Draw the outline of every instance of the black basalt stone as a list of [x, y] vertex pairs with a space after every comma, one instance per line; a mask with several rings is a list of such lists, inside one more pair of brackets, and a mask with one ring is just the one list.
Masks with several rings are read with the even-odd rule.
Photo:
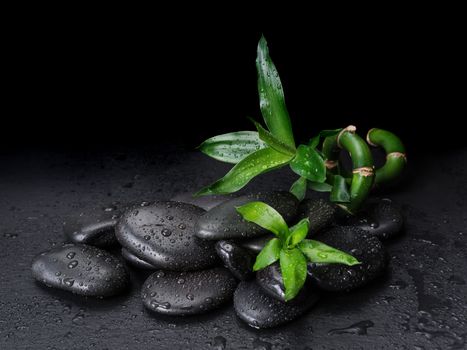
[[239, 280], [246, 280], [252, 277], [253, 273], [252, 268], [255, 260], [255, 256], [251, 252], [246, 249], [241, 247], [234, 243], [229, 241], [220, 241], [216, 243], [216, 252], [223, 262], [225, 267], [229, 269], [232, 274]]
[[202, 208], [206, 210], [209, 210], [222, 203], [237, 196], [233, 194], [223, 195], [215, 195], [201, 196], [193, 197], [193, 193], [189, 192], [185, 192], [176, 195], [170, 200], [174, 201], [181, 202], [192, 204]]
[[240, 206], [253, 201], [261, 201], [266, 203], [275, 208], [284, 218], [288, 223], [296, 217], [298, 205], [298, 200], [290, 192], [266, 192], [241, 196], [227, 201], [213, 208], [200, 218], [196, 227], [196, 235], [202, 239], [211, 240], [244, 239], [264, 235], [267, 231], [254, 223], [248, 222], [242, 218], [240, 214], [236, 211], [236, 207]]
[[38, 281], [48, 286], [61, 289], [85, 296], [92, 296], [103, 297], [115, 295], [120, 293], [128, 286], [129, 280], [128, 274], [122, 263], [115, 257], [109, 253], [96, 247], [79, 244], [66, 244], [66, 245], [43, 252], [34, 259], [32, 265], [32, 273], [34, 278]]
[[184, 272], [158, 271], [154, 273], [147, 279], [143, 285], [141, 294], [144, 306], [150, 310], [157, 313], [177, 316], [199, 314], [212, 310], [231, 300], [237, 281], [227, 269], [220, 267], [199, 271]]
[[169, 201], [161, 201], [145, 207], [134, 207], [125, 212], [120, 219], [116, 227], [116, 236], [122, 246], [137, 257], [160, 269], [180, 271], [197, 270], [213, 266], [218, 261], [213, 242], [200, 240], [194, 234], [194, 227], [199, 218], [206, 212], [202, 209], [191, 204]]
[[331, 291], [348, 291], [363, 286], [383, 273], [387, 264], [385, 249], [378, 238], [371, 236], [355, 227], [347, 226], [336, 227], [319, 235], [316, 239], [322, 242], [352, 255], [362, 263], [358, 265], [350, 266], [339, 264], [330, 264], [308, 263], [308, 270], [309, 278], [315, 282], [317, 286], [323, 289]]
[[313, 234], [328, 227], [332, 225], [335, 219], [336, 213], [336, 206], [333, 204], [323, 199], [305, 199], [300, 203], [299, 210], [299, 219], [308, 218], [310, 223], [310, 228], [309, 230], [310, 234]]
[[125, 248], [121, 248], [121, 253], [124, 259], [130, 263], [133, 266], [140, 269], [151, 270], [156, 270], [157, 268], [133, 254]]
[[72, 242], [92, 245], [100, 247], [109, 247], [117, 244], [118, 243], [115, 237], [115, 226], [121, 213], [114, 205], [101, 208], [92, 208], [85, 211], [81, 211], [71, 215], [63, 224], [63, 230], [66, 237]]
[[275, 237], [275, 236], [271, 234], [267, 234], [261, 236], [245, 240], [242, 240], [241, 243], [242, 247], [243, 247], [255, 253], [259, 253], [264, 247], [268, 241]]
[[279, 301], [265, 293], [255, 280], [250, 281], [241, 281], [234, 294], [234, 307], [238, 316], [249, 325], [255, 328], [269, 328], [281, 325], [289, 322], [297, 318], [303, 314], [317, 302], [319, 295], [315, 290], [309, 290], [305, 293], [300, 292], [293, 300], [286, 302]]
[[281, 301], [285, 302], [285, 288], [282, 277], [279, 263], [275, 263], [261, 270], [256, 273], [256, 280], [258, 285], [262, 287], [265, 293]]
[[404, 221], [403, 216], [399, 208], [389, 199], [373, 199], [368, 201], [359, 213], [352, 217], [348, 218], [346, 223], [344, 224], [356, 227], [366, 232], [371, 235], [375, 236], [382, 240], [385, 240], [396, 236], [402, 232]]

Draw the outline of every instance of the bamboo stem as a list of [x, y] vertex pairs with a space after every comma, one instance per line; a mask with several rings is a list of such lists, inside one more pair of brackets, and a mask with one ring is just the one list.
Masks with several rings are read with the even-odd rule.
[[383, 167], [376, 170], [375, 184], [379, 184], [391, 182], [400, 176], [406, 166], [407, 160], [404, 146], [400, 139], [394, 134], [388, 131], [382, 129], [372, 128], [367, 135], [367, 142], [374, 147], [382, 147], [386, 153], [386, 161]]
[[[353, 169], [352, 173], [352, 177], [350, 185], [350, 202], [341, 204], [347, 211], [354, 213], [358, 210], [368, 195], [372, 187], [374, 179], [374, 168], [372, 155], [368, 146], [362, 138], [355, 133], [356, 127], [351, 125], [344, 129], [337, 135], [326, 138], [323, 144], [323, 154], [329, 159], [336, 160], [339, 153], [339, 148], [346, 150], [351, 155]], [[329, 172], [331, 173], [332, 168]]]

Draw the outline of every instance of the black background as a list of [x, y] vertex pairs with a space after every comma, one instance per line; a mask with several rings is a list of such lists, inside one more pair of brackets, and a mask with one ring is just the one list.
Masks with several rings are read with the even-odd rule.
[[263, 11], [236, 11], [232, 8], [218, 9], [187, 8], [180, 5], [184, 12], [167, 12], [160, 9], [131, 11], [124, 9], [68, 9], [59, 14], [46, 12], [37, 17], [32, 10], [8, 31], [7, 36], [13, 47], [7, 51], [12, 60], [13, 81], [9, 90], [15, 105], [3, 119], [3, 146], [15, 149], [24, 147], [77, 148], [95, 149], [102, 146], [167, 144], [176, 143], [192, 148], [208, 137], [222, 133], [253, 128], [246, 116], [260, 120], [255, 68], [256, 46], [262, 32], [267, 37], [272, 57], [280, 73], [297, 141], [303, 142], [320, 130], [355, 125], [363, 136], [370, 127], [388, 128], [400, 135], [411, 151], [444, 149], [462, 146], [460, 123], [466, 112], [461, 99], [461, 73], [462, 53], [461, 23], [454, 17], [456, 10], [446, 12], [435, 8], [376, 9], [371, 13], [358, 9], [307, 10], [298, 8], [292, 13], [281, 8], [273, 15]]

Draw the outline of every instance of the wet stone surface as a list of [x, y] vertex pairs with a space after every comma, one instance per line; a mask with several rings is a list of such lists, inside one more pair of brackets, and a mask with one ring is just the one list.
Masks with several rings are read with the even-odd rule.
[[334, 228], [317, 236], [317, 240], [348, 253], [352, 255], [362, 263], [358, 265], [350, 266], [339, 264], [331, 264], [309, 263], [308, 268], [309, 278], [315, 282], [320, 288], [331, 291], [348, 291], [365, 285], [379, 276], [382, 275], [387, 265], [387, 257], [385, 249], [379, 239], [351, 226], [344, 226]]
[[128, 262], [134, 267], [141, 269], [150, 270], [156, 270], [157, 268], [151, 264], [141, 259], [126, 249], [122, 247], [121, 252], [121, 253], [124, 259]]
[[225, 202], [213, 208], [200, 218], [196, 227], [196, 235], [201, 238], [209, 240], [241, 239], [262, 236], [268, 231], [253, 223], [245, 221], [236, 210], [237, 207], [252, 201], [262, 201], [274, 207], [284, 218], [288, 223], [296, 217], [298, 206], [298, 201], [290, 192], [265, 192], [261, 193], [241, 196]]
[[63, 224], [63, 230], [65, 235], [68, 240], [74, 243], [80, 243], [92, 245], [100, 247], [110, 247], [119, 244], [115, 237], [115, 226], [120, 215], [121, 215], [121, 211], [114, 204], [106, 206], [88, 209], [84, 211], [79, 211], [75, 213], [71, 213], [65, 220]]
[[[150, 272], [131, 268], [131, 283], [128, 292], [107, 299], [87, 298], [54, 288], [45, 287], [31, 276], [31, 263], [38, 253], [57, 247], [64, 241], [62, 223], [74, 213], [89, 207], [115, 202], [127, 203], [146, 198], [161, 200], [171, 198], [177, 193], [199, 188], [223, 176], [230, 167], [184, 147], [169, 150], [165, 147], [120, 151], [112, 149], [91, 155], [86, 151], [73, 153], [36, 151], [10, 155], [4, 150], [0, 154], [2, 169], [0, 173], [0, 244], [2, 248], [0, 261], [0, 349], [120, 349], [147, 350], [148, 346], [160, 350], [197, 349], [281, 349], [346, 350], [353, 348], [368, 350], [381, 349], [465, 349], [467, 342], [467, 189], [467, 150], [456, 150], [433, 158], [432, 151], [425, 159], [412, 155], [408, 170], [413, 172], [416, 180], [386, 195], [401, 206], [406, 219], [404, 234], [384, 243], [391, 260], [386, 274], [366, 286], [347, 293], [322, 292], [321, 299], [307, 312], [290, 323], [270, 329], [257, 330], [248, 326], [239, 318], [230, 303], [209, 313], [192, 317], [166, 317], [146, 311], [141, 300], [141, 287]], [[297, 178], [288, 168], [260, 176], [245, 188], [245, 192], [287, 189]], [[121, 187], [130, 181], [135, 182], [132, 188]]]
[[328, 201], [321, 199], [305, 199], [300, 203], [299, 210], [299, 219], [308, 218], [310, 223], [310, 227], [309, 232], [312, 235], [321, 230], [326, 228], [330, 226], [335, 222], [336, 212], [336, 206]]
[[285, 288], [282, 277], [279, 263], [275, 263], [261, 270], [256, 273], [256, 280], [258, 284], [263, 290], [267, 294], [274, 298], [279, 300], [285, 302]]
[[264, 247], [268, 241], [275, 237], [273, 234], [267, 234], [265, 235], [245, 240], [242, 240], [240, 243], [243, 247], [255, 253], [259, 253]]
[[123, 292], [129, 284], [129, 276], [121, 261], [105, 251], [95, 247], [76, 244], [67, 244], [42, 253], [35, 258], [32, 264], [32, 273], [34, 278], [38, 281], [50, 287], [58, 288], [78, 294], [88, 296], [104, 297], [118, 294]]
[[244, 322], [255, 328], [269, 328], [278, 326], [292, 321], [300, 316], [310, 309], [319, 299], [319, 294], [313, 290], [307, 290], [306, 293], [299, 293], [295, 299], [286, 303], [278, 300], [265, 293], [255, 280], [240, 282], [234, 296], [234, 307], [237, 314]]
[[203, 269], [212, 266], [219, 261], [214, 248], [215, 243], [201, 240], [194, 235], [194, 227], [199, 218], [206, 212], [202, 209], [191, 204], [169, 201], [160, 201], [148, 206], [131, 208], [123, 214], [116, 227], [116, 236], [122, 246], [134, 255], [160, 269], [183, 271]]
[[232, 274], [239, 280], [246, 280], [253, 277], [253, 273], [252, 268], [255, 261], [256, 256], [248, 250], [230, 241], [220, 241], [216, 243], [216, 251], [218, 255], [222, 261], [225, 267], [229, 269]]
[[197, 191], [195, 190], [192, 192], [185, 192], [178, 194], [171, 199], [173, 201], [182, 202], [192, 204], [202, 208], [208, 211], [218, 205], [224, 202], [233, 198], [239, 196], [235, 194], [223, 195], [213, 195], [194, 197], [193, 194]]
[[237, 282], [231, 273], [227, 269], [220, 267], [199, 271], [181, 272], [158, 271], [152, 274], [143, 284], [141, 294], [144, 306], [150, 310], [157, 313], [176, 316], [185, 315], [192, 315], [207, 312], [217, 308], [226, 302], [231, 301]]
[[360, 212], [354, 217], [349, 218], [345, 224], [356, 227], [366, 232], [371, 235], [375, 236], [382, 240], [392, 238], [402, 233], [403, 230], [404, 220], [401, 210], [390, 199], [373, 199], [368, 201], [368, 202]]

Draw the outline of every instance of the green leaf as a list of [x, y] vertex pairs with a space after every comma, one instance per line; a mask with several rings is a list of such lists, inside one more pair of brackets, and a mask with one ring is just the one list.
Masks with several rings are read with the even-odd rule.
[[257, 271], [262, 269], [270, 265], [278, 260], [280, 256], [280, 252], [282, 247], [281, 241], [277, 238], [274, 238], [268, 241], [264, 247], [257, 256], [255, 263], [253, 267], [253, 271]]
[[309, 143], [309, 147], [313, 148], [315, 149], [319, 144], [320, 139], [320, 135], [319, 134], [315, 136], [310, 139]]
[[258, 88], [260, 100], [260, 108], [266, 124], [270, 132], [287, 145], [294, 148], [295, 146], [291, 123], [285, 103], [284, 95], [280, 78], [276, 68], [270, 57], [266, 40], [263, 35], [258, 43], [256, 65], [258, 76]]
[[289, 234], [287, 240], [287, 246], [289, 247], [293, 247], [303, 240], [304, 239], [305, 239], [309, 231], [309, 220], [310, 219], [306, 218], [300, 221], [295, 225], [290, 228], [289, 229]]
[[289, 191], [300, 201], [301, 201], [305, 198], [307, 187], [307, 182], [306, 178], [302, 177], [299, 177], [292, 185]]
[[288, 227], [285, 221], [279, 212], [277, 212], [274, 208], [263, 202], [255, 201], [241, 206], [236, 208], [237, 212], [239, 212], [246, 221], [252, 222], [272, 232], [280, 238], [285, 239], [289, 231]]
[[195, 196], [214, 194], [225, 194], [237, 191], [244, 187], [249, 181], [258, 175], [281, 167], [290, 162], [291, 157], [278, 152], [270, 148], [263, 148], [249, 155], [233, 167], [224, 177], [220, 179], [196, 193]]
[[299, 249], [296, 248], [292, 249], [282, 249], [280, 253], [280, 262], [281, 272], [285, 288], [285, 300], [288, 301], [294, 298], [298, 293], [303, 286], [305, 282], [307, 274], [307, 265], [305, 257]]
[[352, 266], [360, 263], [357, 259], [350, 255], [344, 252], [318, 241], [305, 239], [298, 244], [298, 248], [307, 257], [310, 262], [319, 263], [338, 263], [347, 265]]
[[205, 140], [198, 148], [207, 155], [217, 160], [235, 164], [250, 154], [258, 150], [266, 147], [265, 143], [260, 138], [258, 133], [253, 131], [240, 131], [219, 135]]
[[265, 129], [263, 127], [261, 124], [251, 119], [258, 131], [259, 137], [263, 141], [269, 146], [277, 151], [290, 156], [295, 156], [296, 152], [295, 147], [291, 147], [280, 140], [275, 136]]
[[290, 162], [290, 166], [294, 172], [301, 176], [306, 178], [311, 181], [316, 182], [324, 182], [326, 178], [326, 169], [324, 161], [320, 156], [315, 149], [305, 145], [300, 145], [297, 150], [297, 153], [294, 159]]
[[350, 194], [348, 190], [345, 178], [339, 175], [335, 175], [334, 178], [333, 185], [330, 196], [330, 200], [333, 202], [343, 203], [347, 203], [350, 202]]
[[325, 138], [331, 136], [332, 136], [338, 133], [343, 129], [341, 128], [333, 130], [323, 130], [317, 135], [311, 138], [309, 142], [309, 146], [313, 148], [316, 148], [319, 144], [321, 138]]
[[321, 183], [317, 182], [308, 181], [308, 188], [318, 192], [331, 192], [332, 188], [333, 187], [329, 184], [325, 182]]

